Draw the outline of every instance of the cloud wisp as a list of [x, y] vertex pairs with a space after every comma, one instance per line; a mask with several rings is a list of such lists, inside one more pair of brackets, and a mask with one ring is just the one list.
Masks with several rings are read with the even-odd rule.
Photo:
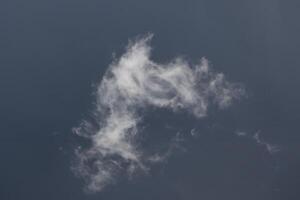
[[74, 132], [79, 135], [87, 138], [91, 143], [88, 148], [81, 149], [76, 151], [77, 161], [74, 170], [78, 175], [84, 178], [87, 182], [87, 189], [90, 191], [100, 191], [106, 186], [115, 182], [121, 173], [129, 177], [138, 171], [142, 171], [146, 172], [153, 164], [165, 159], [172, 151], [162, 152], [157, 152], [151, 155], [141, 146], [138, 139], [140, 134], [139, 125], [143, 119], [142, 113], [148, 109], [167, 109], [174, 112], [182, 111], [190, 114], [197, 118], [201, 118], [206, 116], [208, 108], [213, 105], [220, 108], [224, 108], [230, 105], [234, 99], [238, 99], [243, 93], [243, 89], [238, 85], [227, 81], [222, 73], [216, 73], [211, 70], [206, 59], [202, 58], [200, 63], [196, 65], [192, 65], [182, 58], [176, 58], [168, 63], [162, 64], [157, 63], [151, 60], [151, 50], [150, 41], [153, 35], [148, 35], [130, 42], [124, 54], [114, 61], [108, 68], [97, 89], [96, 96], [96, 107], [93, 113], [93, 120], [84, 120], [79, 127], [74, 128]]
[[235, 134], [240, 137], [246, 137], [253, 140], [258, 145], [264, 147], [265, 150], [270, 154], [274, 154], [280, 151], [280, 148], [276, 145], [272, 144], [268, 142], [267, 142], [261, 138], [261, 132], [259, 131], [256, 132], [252, 135], [249, 134], [243, 131], [236, 131]]

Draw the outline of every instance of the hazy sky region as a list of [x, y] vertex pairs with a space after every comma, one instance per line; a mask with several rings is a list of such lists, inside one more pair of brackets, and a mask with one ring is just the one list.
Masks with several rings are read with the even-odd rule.
[[298, 127], [300, 106], [299, 80], [300, 27], [298, 10], [300, 2], [289, 0], [231, 0], [227, 1], [205, 0], [190, 1], [102, 0], [83, 1], [57, 0], [2, 0], [0, 4], [0, 89], [1, 93], [0, 116], [0, 200], [7, 200], [128, 200], [154, 199], [169, 200], [300, 200], [300, 138]]

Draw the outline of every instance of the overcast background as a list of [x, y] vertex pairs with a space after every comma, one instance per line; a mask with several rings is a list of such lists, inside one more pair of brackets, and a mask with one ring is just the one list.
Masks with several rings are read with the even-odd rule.
[[[1, 0], [0, 5], [0, 123], [0, 200], [52, 200], [133, 199], [234, 200], [287, 200], [300, 199], [300, 168], [299, 101], [299, 64], [300, 40], [299, 1], [267, 0], [198, 0], [190, 1], [166, 0], [162, 1], [130, 0], [26, 0]], [[196, 63], [203, 55], [209, 60], [216, 71], [223, 72], [230, 81], [243, 83], [247, 91], [247, 97], [225, 110], [209, 112], [209, 117], [202, 120], [193, 120], [186, 117], [167, 117], [157, 112], [152, 115], [155, 132], [161, 131], [159, 123], [163, 122], [176, 126], [184, 133], [189, 133], [193, 127], [198, 132], [197, 136], [184, 144], [186, 151], [179, 151], [165, 164], [148, 176], [142, 176], [130, 181], [122, 181], [100, 193], [88, 194], [83, 192], [84, 183], [70, 171], [74, 148], [82, 141], [70, 131], [89, 113], [94, 100], [93, 92], [112, 59], [114, 53], [120, 56], [129, 39], [149, 32], [154, 33], [153, 44], [153, 59], [158, 62], [166, 62], [176, 56], [181, 55]], [[265, 145], [259, 144], [252, 136], [258, 131], [261, 139], [266, 143], [278, 146], [281, 151], [274, 153], [269, 152]], [[235, 133], [239, 131], [247, 132], [247, 137], [239, 137]]]

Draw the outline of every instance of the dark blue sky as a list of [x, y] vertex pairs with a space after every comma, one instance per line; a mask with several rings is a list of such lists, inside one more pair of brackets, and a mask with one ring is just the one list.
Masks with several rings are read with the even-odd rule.
[[[233, 200], [291, 200], [300, 198], [300, 159], [299, 154], [300, 137], [298, 129], [300, 96], [298, 87], [300, 83], [299, 75], [300, 29], [298, 9], [300, 5], [298, 1], [286, 0], [235, 0], [223, 1], [211, 0], [179, 1], [175, 0], [157, 1], [133, 0], [93, 0], [89, 1], [69, 0], [1, 0], [0, 5], [0, 89], [1, 93], [0, 106], [0, 200], [53, 200], [132, 199]], [[167, 163], [155, 170], [149, 176], [141, 176], [131, 181], [122, 181], [101, 193], [87, 194], [83, 191], [84, 184], [82, 180], [75, 177], [70, 169], [75, 147], [82, 143], [82, 139], [72, 134], [71, 129], [90, 113], [94, 99], [93, 91], [111, 62], [113, 53], [121, 54], [129, 39], [150, 32], [154, 33], [152, 44], [154, 48], [153, 59], [158, 62], [165, 62], [179, 55], [184, 55], [190, 60], [195, 61], [204, 56], [212, 63], [214, 70], [223, 72], [230, 81], [243, 83], [247, 91], [247, 96], [225, 110], [210, 111], [209, 117], [202, 120], [191, 119], [187, 116], [171, 117], [166, 114], [154, 113], [152, 117], [155, 132], [161, 130], [158, 121], [165, 121], [179, 128], [183, 132], [189, 132], [191, 128], [196, 128], [200, 135], [184, 144], [187, 151], [174, 154]], [[281, 149], [278, 153], [270, 154], [264, 145], [259, 145], [252, 137], [258, 130], [263, 141], [276, 145]], [[246, 132], [250, 137], [239, 137], [234, 134], [238, 130]]]

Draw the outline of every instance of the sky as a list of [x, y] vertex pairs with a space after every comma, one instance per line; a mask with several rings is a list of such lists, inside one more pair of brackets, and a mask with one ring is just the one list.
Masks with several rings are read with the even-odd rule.
[[291, 200], [300, 198], [299, 186], [300, 182], [300, 138], [298, 130], [300, 96], [298, 87], [300, 83], [299, 74], [300, 30], [298, 8], [300, 3], [292, 0], [231, 0], [227, 1], [205, 0], [165, 0], [161, 1], [131, 0], [72, 0], [27, 0], [2, 0], [0, 4], [0, 89], [1, 93], [0, 106], [0, 199], [7, 200], [69, 200], [161, 199], [196, 200]]

